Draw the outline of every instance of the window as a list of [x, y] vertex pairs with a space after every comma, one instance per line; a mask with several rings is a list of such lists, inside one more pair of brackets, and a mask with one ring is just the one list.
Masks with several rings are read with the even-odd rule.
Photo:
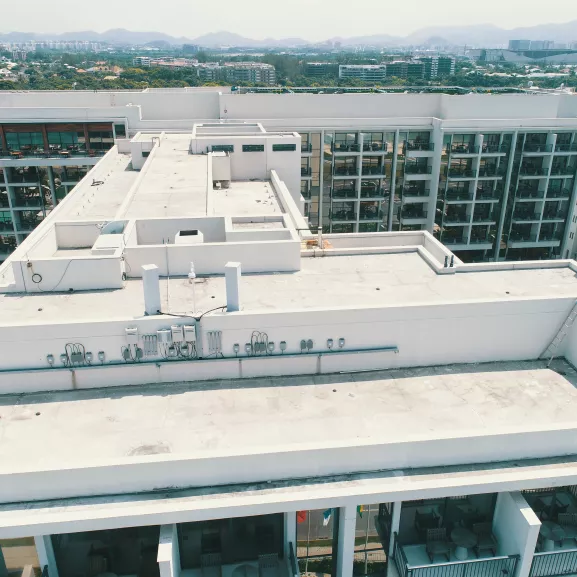
[[124, 124], [115, 124], [114, 127], [116, 138], [125, 138], [126, 136], [126, 128]]
[[242, 147], [242, 151], [245, 152], [264, 152], [264, 145], [243, 145]]
[[48, 141], [50, 150], [67, 150], [72, 151], [81, 150], [85, 150], [85, 136], [83, 131], [81, 132], [48, 132]]
[[27, 151], [40, 150], [44, 149], [44, 144], [43, 137], [41, 132], [10, 132], [6, 131], [5, 137], [6, 135], [7, 146], [9, 150], [15, 151], [19, 150], [25, 152]]
[[89, 130], [89, 140], [90, 142], [89, 149], [94, 150], [109, 150], [114, 144], [113, 134], [112, 130], [97, 131]]
[[274, 152], [281, 151], [296, 151], [296, 144], [273, 144], [272, 148]]
[[224, 152], [233, 153], [234, 151], [234, 145], [226, 145], [222, 144], [224, 145], [212, 145], [211, 150], [213, 152]]

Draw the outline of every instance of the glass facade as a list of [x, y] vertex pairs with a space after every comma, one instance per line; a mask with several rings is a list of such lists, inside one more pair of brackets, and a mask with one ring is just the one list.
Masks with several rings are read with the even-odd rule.
[[25, 567], [30, 566], [32, 567], [35, 577], [40, 577], [41, 573], [40, 565], [37, 554], [34, 538], [29, 536], [29, 538], [7, 539], [0, 539], [0, 572], [7, 577], [21, 577]]
[[297, 555], [300, 573], [316, 573], [317, 577], [324, 576], [336, 577], [339, 513], [339, 509], [297, 511]]

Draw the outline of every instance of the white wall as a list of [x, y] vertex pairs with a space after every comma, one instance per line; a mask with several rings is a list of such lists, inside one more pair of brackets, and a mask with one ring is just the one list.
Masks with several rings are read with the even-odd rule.
[[536, 545], [541, 523], [520, 492], [509, 492], [498, 494], [493, 520], [493, 531], [499, 543], [498, 555], [520, 555], [515, 577], [528, 577]]
[[161, 525], [160, 530], [158, 552], [157, 559], [159, 566], [160, 577], [180, 577], [181, 570], [179, 548], [177, 526], [175, 523], [168, 525]]
[[57, 243], [59, 249], [81, 248], [88, 248], [93, 246], [100, 234], [100, 226], [105, 221], [95, 222], [70, 221], [72, 222], [56, 222], [55, 228]]
[[148, 245], [163, 244], [165, 241], [173, 245], [176, 234], [182, 230], [200, 230], [203, 234], [205, 243], [224, 242], [226, 238], [224, 217], [197, 217], [177, 218], [172, 217], [168, 218], [160, 218], [140, 219], [136, 221], [137, 241], [138, 245]]

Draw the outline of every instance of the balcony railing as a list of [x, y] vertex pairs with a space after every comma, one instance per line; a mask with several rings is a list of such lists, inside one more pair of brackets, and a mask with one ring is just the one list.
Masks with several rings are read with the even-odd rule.
[[453, 155], [458, 154], [479, 154], [479, 146], [462, 144], [451, 145], [450, 151]]
[[105, 150], [97, 150], [92, 149], [88, 150], [63, 150], [59, 151], [53, 150], [49, 151], [39, 150], [29, 150], [12, 151], [0, 150], [0, 158], [10, 158], [18, 160], [24, 158], [57, 158], [78, 157], [98, 157], [103, 156], [109, 151]]
[[480, 178], [487, 177], [502, 177], [504, 172], [500, 169], [496, 167], [481, 167], [479, 170], [479, 176]]
[[483, 153], [488, 154], [503, 153], [507, 153], [509, 149], [510, 148], [506, 145], [488, 144], [483, 144], [481, 151]]
[[560, 210], [556, 211], [544, 211], [543, 216], [543, 220], [564, 220], [566, 219], [568, 214], [567, 210]]
[[331, 197], [336, 199], [353, 198], [357, 198], [357, 191], [353, 188], [344, 188], [340, 189], [331, 189]]
[[556, 175], [554, 176], [563, 175], [573, 176], [575, 172], [576, 168], [573, 166], [552, 166], [551, 171], [551, 175]]
[[451, 178], [471, 178], [475, 176], [475, 175], [474, 171], [470, 169], [450, 168], [448, 172], [448, 176]]
[[537, 234], [532, 234], [516, 233], [514, 232], [510, 234], [509, 240], [513, 242], [537, 242], [538, 238]]
[[418, 174], [432, 174], [432, 168], [431, 166], [416, 164], [407, 163], [405, 166], [405, 174], [415, 175]]
[[428, 214], [426, 210], [408, 210], [408, 206], [404, 208], [401, 213], [401, 217], [406, 220], [415, 219], [426, 219]]
[[309, 168], [301, 167], [301, 176], [311, 176], [311, 168]]
[[544, 144], [538, 144], [526, 143], [523, 148], [523, 152], [534, 153], [548, 153], [552, 152], [552, 145]]
[[462, 244], [467, 244], [467, 240], [465, 237], [461, 236], [449, 236], [443, 235], [441, 241], [442, 243], [447, 245]]
[[477, 237], [471, 236], [470, 240], [470, 244], [485, 244], [489, 243], [492, 244], [492, 239], [488, 237]]
[[462, 191], [447, 191], [445, 198], [448, 201], [468, 201], [473, 200], [473, 194], [468, 192]]
[[430, 192], [428, 189], [422, 189], [414, 187], [404, 187], [403, 192], [403, 196], [427, 197], [429, 196]]
[[300, 573], [294, 547], [293, 542], [289, 542], [289, 553], [290, 577], [300, 577]]
[[12, 221], [0, 221], [0, 231], [13, 231], [14, 228], [13, 225]]
[[517, 212], [514, 212], [512, 216], [513, 220], [522, 221], [539, 221], [540, 219], [540, 214], [535, 212], [536, 213], [521, 211]]
[[25, 197], [17, 194], [13, 200], [13, 206], [18, 207], [36, 207], [40, 208], [42, 206], [42, 202], [40, 198], [36, 196], [29, 197]]
[[344, 210], [333, 210], [329, 212], [330, 218], [334, 221], [356, 221], [356, 215], [354, 211]]
[[360, 145], [355, 143], [332, 143], [332, 150], [335, 152], [360, 152]]
[[470, 219], [469, 215], [465, 213], [448, 213], [444, 219], [444, 223], [447, 224], [453, 223], [464, 224], [468, 223]]
[[383, 188], [369, 189], [362, 189], [361, 187], [360, 197], [363, 198], [384, 198], [387, 191]]
[[541, 233], [539, 237], [539, 241], [542, 242], [561, 241], [562, 237], [561, 233], [555, 233]]
[[503, 192], [503, 188], [498, 188], [494, 190], [490, 190], [477, 189], [476, 194], [476, 200], [490, 200], [499, 199]]
[[491, 212], [492, 213], [482, 214], [473, 214], [473, 223], [494, 222], [496, 219], [495, 214]]
[[419, 142], [414, 140], [412, 141], [407, 141], [406, 147], [407, 151], [434, 151], [434, 143], [430, 142]]
[[362, 175], [383, 175], [384, 173], [384, 167], [380, 166], [362, 166]]
[[551, 189], [547, 191], [547, 198], [558, 198], [569, 197], [571, 194], [571, 190], [567, 188], [563, 188], [565, 189], [555, 190], [551, 190]]
[[524, 199], [539, 199], [544, 197], [544, 191], [532, 189], [519, 188], [517, 192], [517, 197]]
[[363, 151], [368, 152], [378, 152], [387, 151], [387, 142], [376, 141], [374, 142], [363, 142]]
[[379, 209], [373, 210], [366, 210], [361, 209], [359, 213], [359, 219], [364, 221], [369, 220], [379, 220], [379, 221], [383, 219], [383, 211]]
[[312, 152], [312, 143], [308, 143], [304, 144], [305, 143], [301, 144], [301, 152], [304, 153], [308, 153]]
[[577, 152], [577, 143], [572, 143], [574, 144], [556, 144], [555, 148], [555, 152]]
[[552, 577], [577, 573], [577, 549], [562, 550], [547, 552], [536, 552], [534, 554], [530, 571], [530, 577]]
[[358, 170], [356, 166], [335, 166], [334, 169], [334, 175], [339, 176], [346, 176], [350, 175], [353, 176], [357, 176], [358, 174]]
[[549, 170], [545, 167], [525, 166], [525, 167], [521, 166], [519, 174], [522, 176], [546, 176]]

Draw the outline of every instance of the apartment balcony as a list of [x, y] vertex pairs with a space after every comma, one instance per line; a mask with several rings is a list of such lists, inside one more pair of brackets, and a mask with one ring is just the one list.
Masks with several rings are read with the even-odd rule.
[[547, 154], [552, 152], [554, 146], [547, 144], [538, 144], [526, 143], [523, 148], [523, 154], [537, 155], [542, 154]]
[[4, 221], [0, 221], [0, 231], [7, 231], [12, 232], [14, 231], [14, 227], [12, 221], [8, 220], [2, 220]]
[[356, 214], [354, 210], [337, 209], [329, 211], [329, 218], [334, 222], [356, 222], [357, 218], [356, 219]]
[[525, 166], [521, 166], [519, 173], [519, 178], [541, 178], [548, 175], [548, 168], [544, 167]]
[[407, 205], [403, 207], [401, 213], [401, 217], [404, 224], [418, 224], [422, 223], [427, 220], [428, 216], [428, 212], [422, 208], [422, 205]]
[[491, 211], [491, 212], [484, 214], [473, 214], [473, 218], [472, 222], [475, 224], [486, 224], [488, 225], [496, 223], [496, 217], [495, 213]]
[[576, 167], [572, 166], [557, 166], [553, 165], [550, 172], [551, 176], [561, 177], [568, 178], [572, 178], [575, 174]]
[[406, 146], [406, 151], [410, 152], [415, 151], [434, 151], [434, 143], [430, 142], [422, 142], [413, 140], [411, 141], [407, 141]]
[[481, 188], [477, 188], [475, 199], [478, 202], [498, 202], [502, 196], [503, 192], [503, 188], [496, 188], [495, 190], [489, 189], [485, 190]]
[[567, 188], [562, 188], [564, 189], [556, 190], [548, 190], [546, 195], [547, 199], [557, 199], [568, 200], [573, 192], [571, 190]]
[[308, 143], [304, 144], [305, 143], [301, 144], [301, 153], [305, 154], [312, 153], [312, 143]]
[[474, 245], [475, 249], [484, 250], [488, 250], [493, 248], [493, 239], [487, 235], [479, 236], [474, 236], [472, 232], [469, 244]]
[[558, 247], [560, 244], [560, 237], [556, 234], [551, 235], [543, 234], [539, 236], [535, 233], [528, 234], [524, 233], [518, 233], [512, 232], [507, 243], [510, 248], [525, 248], [548, 247]]
[[524, 223], [539, 222], [541, 219], [541, 214], [537, 212], [525, 211], [514, 211], [512, 218], [513, 223]]
[[448, 173], [448, 177], [451, 179], [474, 179], [476, 175], [474, 170], [469, 169], [453, 168], [449, 168]]
[[16, 160], [27, 158], [56, 158], [85, 157], [100, 157], [105, 155], [109, 151], [105, 150], [71, 150], [51, 150], [47, 151], [43, 150], [14, 150], [10, 151], [0, 150], [0, 158], [8, 158]]
[[376, 141], [370, 142], [364, 141], [362, 149], [364, 153], [383, 153], [387, 151], [387, 143], [382, 141]]
[[509, 146], [507, 145], [488, 144], [484, 144], [481, 148], [481, 153], [485, 155], [486, 154], [503, 155], [507, 154], [509, 150]]
[[402, 192], [402, 202], [422, 202], [429, 197], [430, 193], [430, 189], [422, 188], [422, 189], [417, 187], [405, 186]]
[[449, 153], [453, 156], [463, 156], [478, 155], [480, 148], [479, 146], [462, 144], [458, 144], [453, 146], [447, 151], [448, 155]]
[[359, 212], [359, 220], [364, 221], [383, 221], [383, 211], [379, 209], [375, 208], [374, 210], [366, 209], [361, 208]]
[[361, 171], [362, 176], [384, 176], [384, 167], [382, 166], [362, 166]]
[[543, 214], [542, 220], [550, 222], [563, 222], [567, 219], [568, 211], [566, 210], [551, 211], [545, 210]]
[[517, 191], [517, 198], [528, 200], [538, 200], [544, 198], [546, 192], [530, 188], [519, 187]]
[[374, 198], [381, 199], [385, 197], [388, 191], [381, 187], [379, 188], [369, 188], [365, 189], [361, 188], [360, 197], [361, 199]]
[[499, 168], [495, 167], [480, 167], [479, 172], [479, 178], [503, 178], [504, 174], [503, 170]]
[[443, 226], [451, 226], [455, 225], [458, 226], [462, 225], [466, 225], [470, 223], [470, 215], [465, 212], [453, 212], [446, 214], [443, 220]]
[[353, 188], [346, 188], [336, 189], [332, 188], [330, 194], [331, 198], [338, 199], [357, 199], [357, 191]]
[[301, 167], [301, 177], [311, 177], [312, 173], [312, 171], [310, 167]]
[[337, 153], [359, 153], [361, 148], [360, 144], [353, 143], [347, 144], [349, 143], [333, 143], [331, 148], [333, 152]]
[[405, 175], [430, 175], [432, 172], [432, 167], [426, 165], [406, 163], [405, 168]]
[[15, 209], [21, 208], [34, 209], [41, 210], [42, 206], [42, 201], [39, 196], [35, 195], [31, 196], [15, 195], [12, 204]]
[[448, 190], [445, 195], [445, 201], [448, 203], [461, 203], [472, 202], [474, 197], [472, 193], [464, 191], [454, 191]]
[[466, 235], [456, 235], [458, 236], [442, 234], [441, 241], [445, 245], [454, 247], [456, 245], [462, 245], [466, 246], [468, 244]]
[[335, 166], [334, 168], [333, 175], [336, 177], [347, 177], [354, 176], [354, 177], [358, 176], [358, 170], [357, 166]]
[[572, 143], [574, 144], [556, 144], [555, 147], [555, 152], [558, 153], [577, 153], [577, 143]]

